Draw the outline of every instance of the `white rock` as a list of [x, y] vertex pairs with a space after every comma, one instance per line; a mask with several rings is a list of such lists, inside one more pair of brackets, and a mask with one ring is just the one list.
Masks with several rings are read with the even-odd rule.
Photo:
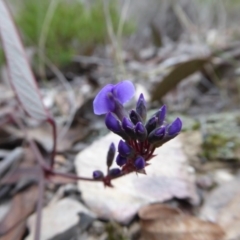
[[[157, 156], [151, 160], [151, 165], [146, 168], [148, 176], [142, 175], [137, 175], [133, 173], [114, 180], [113, 182], [114, 188], [105, 188], [101, 182], [93, 182], [79, 181], [78, 185], [83, 195], [83, 199], [90, 209], [96, 213], [100, 217], [114, 220], [125, 223], [128, 223], [136, 213], [141, 205], [151, 202], [161, 202], [175, 197], [182, 198], [190, 198], [194, 203], [198, 203], [198, 197], [196, 193], [194, 181], [194, 174], [188, 172], [187, 160], [183, 152], [180, 140], [176, 138], [155, 151]], [[112, 141], [117, 146], [120, 138], [114, 134], [111, 133], [99, 140], [77, 155], [75, 163], [78, 175], [91, 177], [94, 170], [101, 170], [106, 173], [106, 166], [105, 161], [108, 148]]]
[[[44, 208], [42, 214], [41, 240], [47, 240], [52, 238], [57, 235], [62, 234], [78, 224], [80, 217], [77, 213], [83, 212], [89, 215], [93, 216], [91, 212], [85, 207], [80, 203], [75, 200], [69, 198], [65, 198], [54, 204], [52, 204]], [[30, 229], [30, 235], [25, 240], [34, 240], [35, 226], [36, 218], [36, 214], [33, 214], [28, 220], [28, 226]]]
[[151, 97], [150, 96], [149, 92], [148, 92], [144, 86], [140, 84], [135, 84], [136, 88], [135, 99], [135, 101], [138, 101], [139, 95], [142, 93], [144, 96], [144, 100], [145, 98], [146, 102], [149, 102]]

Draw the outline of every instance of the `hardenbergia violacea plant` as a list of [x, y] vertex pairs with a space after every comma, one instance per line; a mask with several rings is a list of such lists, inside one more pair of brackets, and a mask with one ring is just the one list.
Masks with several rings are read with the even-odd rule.
[[[90, 181], [101, 181], [106, 186], [113, 187], [111, 181], [116, 178], [121, 177], [132, 172], [141, 173], [145, 173], [145, 167], [149, 165], [149, 161], [154, 157], [154, 150], [173, 138], [178, 135], [181, 130], [182, 124], [180, 119], [178, 118], [170, 124], [165, 123], [166, 107], [161, 107], [153, 116], [146, 120], [147, 112], [146, 104], [143, 94], [140, 95], [135, 108], [129, 112], [122, 106], [133, 97], [135, 93], [134, 85], [129, 81], [123, 81], [115, 85], [111, 84], [106, 85], [97, 95], [93, 103], [94, 109], [94, 113], [98, 115], [106, 114], [105, 121], [107, 128], [122, 138], [119, 142], [118, 147], [118, 154], [116, 157], [116, 162], [120, 168], [111, 168], [113, 162], [115, 158], [116, 150], [114, 143], [110, 145], [107, 155], [107, 169], [105, 174], [97, 170], [93, 172], [93, 176], [83, 177], [68, 173], [57, 172], [54, 167], [57, 134], [55, 121], [51, 114], [46, 109], [43, 103], [38, 87], [27, 59], [26, 54], [15, 26], [10, 14], [3, 0], [0, 0], [0, 33], [8, 67], [11, 86], [15, 94], [17, 102], [12, 111], [1, 123], [1, 127], [10, 121], [13, 122], [25, 133], [27, 142], [37, 161], [37, 166], [30, 169], [22, 169], [12, 178], [8, 176], [5, 180], [5, 184], [16, 182], [23, 174], [30, 173], [34, 176], [39, 188], [39, 196], [37, 204], [37, 213], [35, 233], [35, 240], [40, 240], [41, 218], [45, 185], [49, 182], [53, 181], [56, 176], [60, 176], [68, 179]], [[30, 118], [34, 118], [40, 122], [48, 122], [52, 127], [52, 131], [53, 149], [45, 159], [34, 140], [30, 138], [23, 120], [26, 116], [18, 111], [21, 107]], [[3, 235], [22, 222], [22, 219], [0, 233]]]
[[113, 143], [110, 145], [107, 156], [107, 170], [106, 174], [98, 170], [93, 172], [93, 179], [100, 180], [107, 186], [112, 186], [111, 181], [113, 179], [127, 174], [133, 172], [146, 174], [145, 167], [149, 165], [149, 161], [155, 156], [154, 152], [156, 148], [160, 147], [165, 143], [177, 136], [180, 132], [182, 127], [182, 121], [178, 118], [168, 125], [165, 120], [166, 112], [166, 105], [162, 106], [156, 113], [147, 120], [147, 108], [145, 99], [143, 94], [140, 94], [135, 108], [129, 112], [126, 111], [123, 105], [133, 97], [135, 93], [134, 85], [130, 81], [126, 80], [115, 85], [111, 84], [106, 85], [97, 95], [93, 103], [94, 113], [98, 115], [105, 114], [105, 123], [108, 129], [122, 138], [118, 144], [118, 154], [116, 157], [116, 162], [119, 168], [111, 168], [115, 155], [116, 149]]

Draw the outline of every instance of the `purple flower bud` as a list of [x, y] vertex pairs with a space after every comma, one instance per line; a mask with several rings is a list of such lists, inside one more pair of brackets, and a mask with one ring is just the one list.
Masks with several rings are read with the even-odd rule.
[[137, 139], [142, 142], [145, 141], [145, 140], [147, 136], [147, 131], [143, 124], [140, 122], [139, 121], [136, 125], [135, 130]]
[[149, 119], [145, 126], [146, 130], [147, 130], [148, 134], [153, 131], [156, 127], [157, 125], [157, 118], [158, 117], [154, 116], [153, 117]]
[[119, 154], [116, 159], [116, 161], [117, 165], [121, 167], [122, 166], [125, 164], [126, 164], [127, 160], [127, 158], [122, 156]]
[[109, 170], [109, 176], [114, 177], [115, 177], [121, 174], [121, 170], [118, 168], [113, 168]]
[[144, 98], [143, 94], [140, 94], [136, 107], [136, 111], [145, 123], [147, 113], [146, 104], [146, 102]]
[[163, 126], [161, 127], [160, 127], [154, 130], [150, 133], [148, 137], [148, 141], [151, 143], [158, 143], [163, 140], [163, 139], [165, 135], [166, 130], [164, 126]]
[[135, 161], [134, 164], [136, 168], [136, 169], [140, 170], [144, 168], [145, 166], [145, 161], [143, 157], [142, 156], [138, 156]]
[[93, 178], [96, 179], [100, 179], [104, 177], [102, 176], [104, 176], [102, 171], [97, 170], [93, 172]]
[[129, 116], [132, 122], [132, 123], [136, 125], [138, 122], [142, 122], [142, 119], [139, 115], [135, 110], [131, 110], [130, 115]]
[[127, 118], [125, 116], [123, 119], [122, 126], [126, 133], [132, 138], [136, 137], [135, 136], [134, 124]]
[[168, 131], [168, 136], [176, 136], [181, 131], [182, 127], [182, 123], [180, 119], [181, 118], [177, 118], [169, 125], [168, 129], [167, 133]]
[[111, 166], [113, 162], [116, 150], [114, 143], [111, 143], [111, 144], [108, 151], [107, 156], [107, 167], [111, 167]]
[[165, 134], [165, 127], [164, 126], [162, 127], [157, 128], [154, 132], [154, 135], [159, 138], [163, 138]]
[[126, 81], [122, 81], [115, 85], [111, 84], [109, 84], [102, 88], [95, 98], [93, 102], [94, 114], [99, 115], [104, 114], [108, 112], [114, 112], [115, 107], [115, 103], [109, 98], [112, 94], [114, 98], [115, 98], [122, 104], [126, 103], [128, 101], [134, 96], [135, 90], [135, 89], [131, 81], [125, 80]]
[[[166, 131], [164, 137], [160, 137], [161, 133], [160, 129], [158, 133], [157, 133], [159, 136], [157, 141], [157, 139], [156, 135], [152, 135], [152, 132], [149, 136], [149, 139], [148, 139], [151, 144], [153, 144], [154, 147], [159, 147], [161, 146], [178, 135], [181, 130], [182, 126], [182, 123], [180, 119], [178, 117], [174, 122], [166, 127], [165, 126]], [[163, 126], [159, 128], [158, 129], [164, 128]]]
[[105, 125], [106, 123], [107, 128], [115, 133], [118, 133], [122, 131], [121, 123], [113, 113], [109, 112], [106, 116], [105, 121]]
[[158, 123], [158, 124], [160, 127], [163, 123], [165, 119], [167, 109], [165, 105], [163, 105], [159, 110], [157, 113]]
[[130, 146], [125, 142], [121, 140], [119, 141], [118, 150], [119, 154], [124, 157], [130, 157], [128, 156], [132, 155], [133, 151], [132, 147]]
[[121, 125], [121, 123], [113, 113], [109, 112], [110, 113], [106, 114], [105, 121], [105, 123], [108, 129], [122, 137], [122, 138], [127, 139], [129, 138], [127, 134], [124, 131]]
[[134, 124], [127, 118], [125, 116], [122, 123], [124, 130], [127, 129], [134, 129]]

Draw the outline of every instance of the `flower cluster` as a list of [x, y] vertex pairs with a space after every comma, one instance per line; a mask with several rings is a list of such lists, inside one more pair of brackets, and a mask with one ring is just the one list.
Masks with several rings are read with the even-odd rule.
[[131, 172], [145, 173], [145, 168], [148, 164], [149, 160], [154, 157], [154, 150], [178, 135], [182, 127], [182, 121], [178, 118], [170, 124], [165, 123], [166, 110], [166, 106], [162, 106], [156, 113], [147, 120], [147, 109], [145, 100], [143, 94], [140, 95], [136, 105], [136, 109], [131, 110], [129, 113], [124, 109], [123, 104], [130, 100], [134, 96], [135, 90], [133, 84], [129, 81], [123, 81], [115, 85], [108, 84], [99, 92], [94, 101], [93, 105], [95, 114], [99, 115], [106, 114], [105, 121], [107, 128], [122, 138], [119, 142], [118, 147], [118, 154], [116, 158], [116, 162], [119, 168], [111, 168], [113, 162], [115, 157], [116, 149], [113, 143], [110, 145], [107, 156], [107, 174], [106, 176], [99, 170], [93, 172], [93, 178], [103, 181], [106, 186], [111, 186], [111, 179], [127, 174]]

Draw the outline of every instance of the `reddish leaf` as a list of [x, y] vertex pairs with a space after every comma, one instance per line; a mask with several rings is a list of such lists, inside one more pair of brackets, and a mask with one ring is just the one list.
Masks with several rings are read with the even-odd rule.
[[9, 70], [11, 85], [15, 93], [23, 108], [28, 114], [30, 116], [36, 119], [41, 121], [45, 120], [49, 118], [49, 114], [44, 106], [34, 77], [28, 62], [25, 51], [21, 42], [20, 38], [13, 21], [11, 16], [3, 0], [0, 0], [0, 33], [2, 40], [3, 47], [7, 61]]

